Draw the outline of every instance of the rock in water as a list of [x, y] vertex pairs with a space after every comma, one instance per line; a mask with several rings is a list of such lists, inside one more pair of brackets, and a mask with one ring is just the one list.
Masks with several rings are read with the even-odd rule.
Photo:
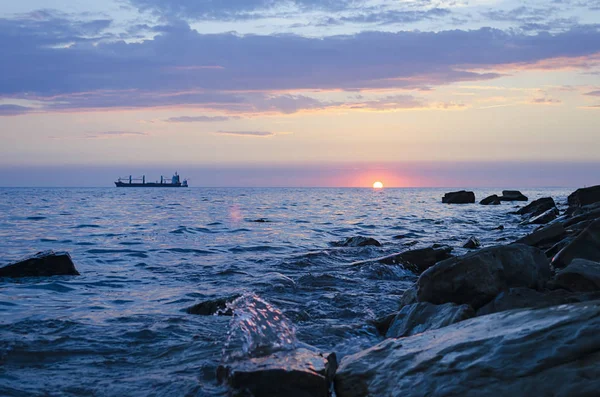
[[481, 243], [480, 242], [476, 237], [472, 236], [463, 244], [463, 248], [471, 249], [475, 249], [481, 247]]
[[475, 196], [473, 192], [469, 191], [461, 190], [463, 191], [459, 191], [446, 193], [442, 199], [442, 203], [451, 204], [464, 204], [475, 203]]
[[337, 362], [335, 354], [324, 355], [302, 348], [294, 350], [277, 352], [265, 357], [251, 358], [222, 365], [217, 370], [218, 381], [226, 383], [233, 389], [240, 391], [249, 391], [252, 396], [260, 397], [264, 396], [283, 397], [328, 397], [331, 385], [337, 366]]
[[555, 286], [567, 289], [571, 291], [580, 291], [584, 292], [591, 291], [600, 291], [600, 263], [582, 259], [574, 259], [566, 268], [558, 272], [555, 277]]
[[455, 323], [474, 317], [475, 313], [471, 307], [467, 305], [457, 305], [450, 303], [442, 305], [434, 305], [426, 302], [422, 302], [403, 307], [401, 311], [393, 318], [386, 334], [386, 338], [396, 338], [410, 336], [430, 330], [442, 328]]
[[0, 268], [0, 277], [10, 277], [14, 278], [23, 277], [43, 277], [61, 275], [81, 275], [76, 269], [68, 252], [64, 252], [44, 251], [15, 263]]
[[480, 201], [480, 204], [483, 205], [499, 205], [501, 204], [500, 197], [494, 194], [494, 195], [489, 196]]
[[529, 309], [504, 312], [466, 320], [447, 327], [400, 339], [388, 339], [370, 349], [343, 358], [335, 378], [335, 389], [337, 397], [387, 396], [391, 397], [442, 396], [488, 397], [497, 396], [594, 396], [600, 388], [600, 300], [533, 310]]
[[500, 198], [501, 201], [528, 201], [528, 198], [519, 191], [517, 190], [504, 190], [501, 197]]
[[535, 217], [542, 214], [547, 211], [556, 207], [555, 201], [550, 197], [546, 197], [535, 200], [526, 206], [518, 210], [516, 213], [520, 215], [526, 215], [530, 217]]
[[566, 267], [574, 258], [581, 258], [590, 260], [600, 262], [600, 219], [593, 222], [570, 243], [559, 252], [552, 260], [551, 266], [555, 269], [560, 269]]
[[591, 187], [578, 189], [570, 195], [568, 197], [568, 204], [571, 206], [580, 207], [600, 202], [600, 185], [596, 185]]
[[438, 263], [423, 273], [418, 280], [417, 299], [421, 302], [429, 302], [435, 304], [453, 303], [460, 304], [469, 304], [476, 310], [490, 301], [503, 290], [513, 287], [524, 287], [536, 289], [543, 286], [550, 276], [549, 262], [544, 253], [536, 248], [520, 244], [513, 244], [506, 246], [499, 246], [482, 249], [464, 256], [451, 258]]
[[357, 266], [374, 263], [379, 263], [389, 265], [401, 265], [412, 272], [418, 275], [436, 263], [445, 259], [452, 257], [452, 247], [446, 246], [438, 246], [406, 251], [401, 253], [389, 255], [384, 257], [355, 262], [350, 265]]
[[232, 309], [228, 308], [227, 305], [235, 300], [241, 296], [240, 294], [236, 294], [230, 296], [204, 301], [186, 309], [187, 314], [202, 315], [218, 315], [229, 316], [233, 315]]
[[351, 237], [339, 242], [332, 243], [333, 246], [346, 247], [357, 247], [372, 246], [381, 247], [381, 243], [375, 239], [361, 236], [354, 236], [356, 237]]
[[539, 215], [534, 217], [528, 222], [526, 223], [531, 224], [544, 225], [556, 219], [557, 219], [559, 212], [557, 208], [552, 208], [543, 213]]

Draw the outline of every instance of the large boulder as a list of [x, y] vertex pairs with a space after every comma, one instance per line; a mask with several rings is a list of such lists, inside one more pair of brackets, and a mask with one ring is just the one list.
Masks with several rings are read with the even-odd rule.
[[418, 301], [439, 304], [451, 302], [458, 304], [468, 304], [477, 309], [489, 302], [503, 290], [513, 287], [524, 287], [536, 289], [544, 285], [550, 275], [548, 260], [542, 251], [536, 248], [520, 244], [485, 248], [461, 257], [455, 257], [438, 263], [423, 273], [419, 278], [417, 282], [418, 287], [417, 296]]
[[501, 201], [528, 201], [528, 198], [519, 191], [517, 190], [503, 190], [502, 195], [500, 198]]
[[559, 212], [557, 208], [552, 208], [539, 215], [534, 217], [527, 222], [529, 224], [543, 225], [548, 223], [558, 218]]
[[232, 389], [243, 393], [248, 392], [257, 397], [265, 396], [316, 397], [329, 397], [330, 386], [337, 368], [337, 361], [334, 353], [326, 355], [302, 348], [289, 351], [279, 351], [268, 356], [248, 359], [220, 365], [217, 371], [217, 377], [220, 382], [225, 383]]
[[439, 305], [434, 305], [426, 302], [422, 302], [403, 307], [395, 316], [392, 320], [386, 334], [386, 338], [396, 338], [410, 336], [430, 330], [437, 329], [474, 317], [475, 313], [471, 307], [467, 305], [457, 305], [450, 303]]
[[359, 236], [349, 237], [342, 241], [332, 243], [333, 246], [344, 247], [357, 247], [372, 246], [381, 247], [381, 243], [375, 239], [367, 237]]
[[461, 191], [452, 192], [446, 193], [442, 199], [442, 203], [451, 204], [464, 204], [475, 203], [475, 194], [470, 191], [461, 190]]
[[15, 263], [0, 268], [0, 277], [9, 277], [13, 278], [24, 277], [44, 277], [62, 275], [81, 275], [76, 269], [69, 253], [65, 252], [43, 251]]
[[551, 266], [555, 269], [561, 269], [566, 267], [574, 258], [581, 258], [590, 260], [600, 262], [600, 219], [593, 222], [570, 243], [559, 252], [552, 260]]
[[379, 263], [389, 265], [400, 265], [416, 274], [420, 274], [424, 271], [438, 262], [451, 257], [452, 247], [446, 246], [437, 246], [435, 247], [431, 247], [406, 251], [401, 253], [389, 255], [388, 256], [362, 261], [352, 263], [352, 266], [357, 266], [374, 263]]
[[545, 245], [553, 244], [559, 241], [566, 236], [567, 232], [561, 223], [553, 223], [553, 224], [543, 227], [524, 237], [516, 241], [517, 243], [524, 244], [531, 246], [539, 247]]
[[335, 379], [335, 390], [338, 397], [386, 396], [391, 397], [442, 396], [488, 397], [497, 396], [594, 396], [600, 389], [600, 301], [589, 302], [538, 309], [514, 310], [466, 320], [447, 327], [400, 339], [388, 339], [369, 349], [346, 357], [342, 360]]
[[529, 217], [535, 217], [542, 214], [547, 211], [556, 207], [555, 201], [550, 197], [546, 197], [535, 200], [526, 206], [516, 211], [517, 214], [522, 215], [526, 215]]
[[481, 200], [480, 203], [482, 205], [499, 205], [501, 204], [500, 197], [495, 194], [490, 196], [489, 196]]
[[572, 291], [600, 291], [600, 263], [578, 258], [572, 261], [567, 267], [557, 273], [554, 280], [554, 285]]
[[213, 315], [232, 316], [233, 314], [232, 309], [226, 306], [241, 296], [241, 294], [235, 294], [229, 296], [213, 299], [207, 300], [194, 305], [186, 309], [187, 314], [202, 315]]
[[568, 196], [568, 205], [576, 207], [580, 207], [600, 202], [600, 185], [596, 185], [591, 187], [583, 188], [577, 190]]

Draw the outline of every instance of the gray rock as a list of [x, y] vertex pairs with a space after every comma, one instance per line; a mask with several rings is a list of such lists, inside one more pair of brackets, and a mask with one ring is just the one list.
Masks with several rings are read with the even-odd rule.
[[489, 196], [480, 201], [480, 204], [483, 205], [499, 205], [501, 204], [500, 197], [494, 194], [494, 195]]
[[528, 221], [528, 224], [532, 224], [543, 225], [548, 223], [558, 218], [559, 212], [557, 208], [552, 208], [541, 214], [532, 218], [532, 219]]
[[550, 197], [546, 197], [535, 200], [526, 206], [516, 211], [517, 214], [522, 215], [526, 215], [529, 217], [535, 217], [542, 214], [547, 211], [556, 207], [555, 201]]
[[574, 240], [575, 239], [571, 237], [567, 237], [562, 240], [558, 242], [551, 247], [545, 251], [545, 253], [548, 258], [552, 258], [557, 255], [560, 251]]
[[474, 317], [475, 313], [473, 309], [467, 305], [457, 305], [450, 303], [439, 305], [434, 305], [426, 302], [422, 302], [403, 307], [400, 312], [396, 314], [392, 321], [386, 334], [386, 338], [396, 338], [410, 336], [430, 330], [437, 329]]
[[339, 242], [332, 243], [333, 246], [346, 247], [357, 247], [372, 246], [381, 247], [381, 243], [373, 238], [371, 238], [360, 236], [354, 236], [356, 237], [351, 237]]
[[417, 294], [418, 301], [439, 304], [447, 303], [468, 304], [477, 309], [494, 299], [501, 291], [513, 287], [540, 288], [551, 277], [547, 259], [543, 252], [533, 247], [520, 244], [511, 245], [485, 248], [461, 257], [452, 258], [438, 263], [423, 273], [419, 278], [417, 282], [418, 287]]
[[557, 273], [555, 277], [554, 284], [557, 287], [564, 288], [573, 291], [600, 291], [600, 263], [578, 258], [572, 261], [567, 267]]
[[469, 191], [462, 190], [460, 191], [446, 193], [442, 199], [442, 203], [451, 204], [466, 204], [475, 203], [475, 196], [473, 192]]
[[481, 243], [480, 242], [476, 237], [472, 236], [463, 244], [463, 248], [472, 249], [480, 248], [481, 247]]
[[269, 356], [249, 359], [220, 365], [217, 371], [217, 378], [222, 383], [227, 383], [230, 388], [239, 392], [250, 392], [252, 396], [259, 397], [265, 396], [298, 397], [328, 397], [331, 384], [337, 368], [337, 361], [334, 353], [328, 355], [317, 353], [307, 349], [301, 348], [295, 350], [275, 352]]
[[9, 277], [13, 278], [28, 277], [44, 277], [62, 275], [81, 275], [76, 269], [69, 254], [65, 252], [43, 251], [15, 263], [0, 268], [0, 277]]
[[600, 185], [596, 185], [591, 187], [583, 188], [577, 190], [568, 196], [568, 204], [571, 206], [580, 207], [600, 202]]
[[388, 339], [367, 350], [343, 358], [335, 378], [335, 389], [337, 397], [385, 396], [390, 397], [443, 396], [481, 397], [510, 396], [595, 396], [600, 387], [600, 301], [595, 301], [533, 310], [529, 309], [509, 311], [466, 320], [447, 327], [400, 339]]
[[452, 248], [448, 246], [439, 246], [420, 249], [411, 250], [378, 258], [355, 262], [350, 265], [357, 266], [374, 263], [379, 263], [389, 265], [400, 265], [416, 274], [420, 274], [424, 271], [438, 262], [451, 257]]
[[564, 222], [564, 228], [568, 228], [574, 225], [585, 221], [594, 220], [600, 218], [600, 209], [597, 209], [589, 211], [581, 210], [581, 213], [569, 219]]
[[411, 287], [404, 291], [404, 292], [400, 300], [400, 308], [418, 302], [417, 297], [417, 285], [416, 283], [411, 286]]
[[515, 190], [505, 190], [502, 192], [502, 196], [500, 196], [500, 200], [503, 201], [528, 201], [528, 198], [519, 191]]
[[544, 245], [551, 244], [555, 243], [566, 236], [567, 233], [564, 227], [559, 223], [555, 223], [538, 229], [532, 233], [516, 241], [518, 243], [538, 247]]
[[199, 303], [186, 309], [187, 314], [202, 315], [214, 315], [231, 316], [234, 314], [230, 308], [227, 308], [227, 304], [232, 302], [241, 296], [240, 294], [235, 294], [226, 297], [208, 300]]
[[551, 265], [553, 269], [561, 269], [566, 267], [574, 258], [581, 258], [590, 260], [600, 262], [600, 220], [596, 220], [591, 224], [570, 243], [559, 252], [553, 259]]

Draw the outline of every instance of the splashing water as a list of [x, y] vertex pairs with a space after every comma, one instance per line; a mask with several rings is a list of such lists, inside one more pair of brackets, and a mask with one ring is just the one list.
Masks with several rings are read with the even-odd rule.
[[233, 312], [233, 316], [228, 334], [228, 338], [223, 351], [223, 361], [228, 362], [240, 359], [266, 356], [276, 351], [293, 350], [297, 347], [296, 329], [290, 320], [285, 317], [281, 311], [254, 294], [245, 294], [227, 305]]

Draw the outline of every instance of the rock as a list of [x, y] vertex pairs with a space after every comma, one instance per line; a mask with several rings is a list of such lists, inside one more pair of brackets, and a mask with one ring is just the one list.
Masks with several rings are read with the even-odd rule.
[[493, 230], [497, 230], [502, 231], [506, 228], [502, 225], [499, 226], [493, 229]]
[[9, 277], [13, 278], [24, 277], [44, 277], [60, 275], [81, 275], [76, 269], [69, 254], [65, 252], [43, 251], [15, 263], [0, 268], [0, 277]]
[[542, 252], [536, 248], [520, 244], [485, 248], [460, 257], [451, 258], [438, 263], [423, 273], [417, 281], [417, 298], [419, 302], [429, 302], [435, 304], [442, 304], [452, 302], [458, 304], [469, 304], [476, 310], [495, 298], [501, 291], [513, 287], [524, 287], [536, 289], [542, 287], [550, 277], [548, 260]]
[[560, 251], [574, 240], [575, 239], [571, 237], [567, 237], [562, 240], [561, 240], [545, 251], [545, 253], [548, 258], [552, 258], [557, 255]]
[[227, 308], [227, 304], [232, 302], [241, 296], [241, 294], [235, 294], [226, 297], [209, 300], [199, 303], [186, 309], [187, 314], [202, 315], [214, 315], [231, 316], [234, 314], [230, 308]]
[[600, 209], [595, 209], [597, 210], [587, 211], [582, 211], [582, 213], [569, 219], [564, 222], [564, 228], [568, 228], [574, 225], [585, 221], [594, 220], [600, 218]]
[[527, 308], [540, 308], [600, 299], [600, 293], [589, 293], [585, 294], [579, 293], [574, 293], [561, 289], [541, 292], [526, 288], [512, 288], [508, 290], [501, 292], [495, 299], [484, 306], [477, 311], [477, 316], [485, 315], [509, 310]]
[[542, 214], [547, 211], [556, 208], [555, 201], [550, 197], [546, 197], [535, 200], [526, 206], [516, 211], [517, 214], [522, 215], [527, 215], [530, 217], [535, 217]]
[[501, 204], [500, 197], [494, 194], [494, 195], [489, 196], [480, 201], [480, 204], [483, 205], [499, 205]]
[[566, 267], [574, 258], [581, 258], [600, 262], [600, 220], [596, 220], [591, 224], [570, 243], [559, 252], [552, 260], [551, 267], [554, 269], [561, 269]]
[[259, 218], [257, 219], [251, 220], [251, 222], [256, 223], [270, 223], [271, 221], [267, 219], [263, 218]]
[[353, 266], [358, 266], [367, 264], [378, 263], [389, 265], [401, 265], [408, 270], [418, 275], [441, 260], [447, 259], [451, 257], [452, 247], [446, 246], [440, 246], [436, 247], [431, 247], [420, 249], [411, 250], [378, 258], [355, 262], [350, 265]]
[[459, 191], [446, 193], [442, 199], [442, 203], [451, 204], [464, 204], [475, 203], [475, 196], [473, 192], [469, 191], [461, 190], [463, 191]]
[[532, 233], [516, 241], [517, 243], [532, 246], [538, 247], [542, 245], [551, 244], [556, 242], [565, 237], [567, 233], [561, 223], [555, 223], [538, 229]]
[[400, 339], [388, 339], [367, 350], [343, 358], [335, 378], [335, 389], [337, 397], [386, 396], [395, 397], [442, 396], [484, 397], [501, 396], [594, 396], [600, 389], [600, 302], [595, 301], [540, 309], [527, 309], [504, 312], [470, 319], [439, 329]]
[[569, 206], [580, 207], [600, 202], [600, 185], [596, 185], [591, 187], [583, 188], [577, 190], [568, 196], [568, 202]]
[[405, 306], [410, 304], [417, 303], [417, 287], [416, 283], [411, 286], [411, 287], [404, 291], [404, 292], [400, 300], [400, 309]]
[[471, 249], [475, 249], [481, 247], [481, 243], [480, 242], [476, 237], [472, 236], [463, 244], [463, 248]]
[[386, 334], [386, 338], [396, 338], [410, 336], [430, 330], [437, 329], [474, 317], [475, 313], [471, 307], [467, 305], [457, 305], [450, 303], [439, 305], [434, 305], [426, 302], [422, 302], [406, 306], [394, 317]]
[[557, 273], [555, 277], [554, 284], [557, 287], [563, 288], [572, 291], [580, 291], [584, 292], [591, 291], [600, 291], [600, 263], [582, 259], [576, 258], [565, 268]]
[[528, 201], [528, 198], [521, 193], [520, 191], [514, 190], [505, 190], [502, 192], [502, 196], [500, 196], [500, 200], [503, 201]]
[[365, 237], [361, 236], [354, 236], [356, 237], [351, 237], [339, 242], [332, 243], [333, 246], [346, 247], [356, 247], [373, 246], [380, 247], [382, 246], [380, 242], [372, 238]]
[[227, 383], [229, 387], [240, 392], [248, 392], [257, 397], [268, 396], [311, 397], [328, 397], [331, 384], [337, 368], [337, 361], [334, 352], [328, 355], [320, 354], [304, 348], [294, 350], [276, 352], [268, 356], [248, 359], [220, 365], [217, 370], [217, 378], [222, 383]]
[[528, 222], [528, 224], [536, 224], [541, 225], [546, 224], [558, 218], [559, 212], [557, 208], [552, 208], [541, 214], [535, 217]]

